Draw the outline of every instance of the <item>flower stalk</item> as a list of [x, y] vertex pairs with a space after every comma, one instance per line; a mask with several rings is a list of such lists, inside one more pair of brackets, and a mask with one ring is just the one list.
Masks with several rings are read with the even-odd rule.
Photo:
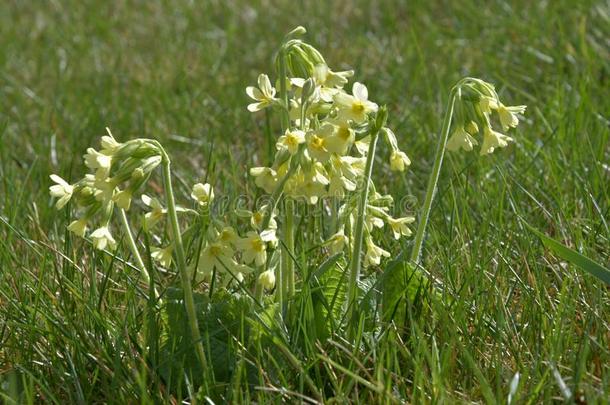
[[162, 167], [164, 187], [166, 193], [168, 217], [171, 227], [176, 258], [176, 263], [178, 268], [182, 286], [189, 325], [193, 342], [198, 357], [204, 370], [207, 369], [207, 361], [201, 338], [194, 301], [192, 287], [186, 264], [186, 259], [177, 214], [174, 194], [172, 188], [171, 177], [170, 160], [163, 148], [159, 145], [162, 157]]
[[456, 96], [457, 86], [451, 90], [442, 126], [441, 135], [437, 145], [433, 167], [428, 183], [424, 202], [413, 246], [410, 261], [417, 266], [420, 262], [426, 228], [428, 222], [431, 209], [444, 157], [444, 153], [449, 136]]
[[358, 297], [358, 282], [362, 265], [361, 260], [361, 256], [363, 244], [365, 219], [369, 190], [376, 148], [379, 132], [384, 125], [387, 118], [387, 110], [383, 106], [378, 113], [375, 125], [370, 135], [370, 140], [363, 179], [363, 184], [358, 205], [358, 211], [356, 221], [356, 225], [353, 242], [353, 249], [351, 257], [348, 290], [348, 315], [347, 320], [352, 325], [356, 325], [355, 318], [356, 308]]

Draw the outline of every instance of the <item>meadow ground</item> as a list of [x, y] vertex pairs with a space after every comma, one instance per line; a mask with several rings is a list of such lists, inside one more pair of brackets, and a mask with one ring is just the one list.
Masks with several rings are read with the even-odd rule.
[[[84, 170], [81, 155], [109, 126], [119, 140], [141, 135], [160, 139], [174, 158], [180, 199], [188, 199], [188, 184], [207, 178], [219, 194], [235, 196], [253, 188], [245, 168], [267, 162], [271, 146], [264, 135], [264, 116], [247, 113], [245, 87], [254, 83], [259, 72], [269, 72], [273, 53], [284, 33], [301, 24], [308, 29], [308, 39], [324, 53], [331, 67], [355, 69], [357, 80], [366, 83], [374, 100], [387, 104], [398, 141], [414, 163], [406, 174], [389, 173], [383, 147], [373, 175], [383, 191], [421, 205], [449, 90], [462, 76], [476, 76], [496, 84], [499, 94], [510, 103], [529, 105], [525, 121], [514, 134], [515, 144], [492, 155], [447, 154], [425, 246], [424, 267], [440, 284], [441, 297], [426, 311], [408, 316], [408, 328], [362, 345], [366, 350], [350, 348], [340, 335], [329, 342], [304, 349], [288, 341], [280, 350], [235, 351], [236, 369], [268, 365], [250, 386], [234, 376], [221, 391], [234, 401], [277, 401], [316, 396], [310, 382], [326, 400], [371, 402], [506, 402], [509, 396], [521, 403], [549, 402], [573, 393], [573, 399], [604, 403], [610, 399], [610, 294], [607, 286], [546, 250], [519, 218], [605, 266], [610, 262], [610, 3], [603, 1], [298, 1], [171, 1], [8, 1], [0, 5], [0, 397], [6, 401], [67, 403], [165, 401], [178, 397], [153, 368], [142, 342], [157, 332], [147, 315], [147, 304], [127, 268], [98, 255], [87, 243], [66, 237], [67, 213], [56, 211], [48, 194], [50, 172], [77, 179]], [[409, 248], [410, 241], [386, 241], [393, 253]]]

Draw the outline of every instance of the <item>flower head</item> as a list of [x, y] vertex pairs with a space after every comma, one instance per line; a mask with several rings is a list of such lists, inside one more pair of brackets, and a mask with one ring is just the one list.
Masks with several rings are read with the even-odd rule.
[[457, 151], [461, 148], [467, 151], [471, 151], [474, 145], [476, 145], [479, 143], [463, 128], [465, 127], [459, 126], [453, 133], [446, 145], [446, 148], [451, 151]]
[[501, 133], [495, 131], [489, 126], [484, 127], [483, 141], [480, 153], [481, 155], [494, 153], [495, 148], [507, 147], [508, 143], [512, 141], [512, 138], [505, 135]]
[[275, 276], [274, 271], [270, 269], [263, 272], [259, 275], [258, 280], [259, 284], [266, 290], [272, 290], [275, 286], [276, 279]]
[[526, 105], [514, 106], [506, 106], [501, 103], [500, 102], [496, 110], [499, 116], [500, 122], [504, 131], [514, 128], [519, 124], [518, 114], [523, 114], [526, 109]]
[[85, 234], [87, 230], [87, 220], [86, 218], [82, 218], [77, 220], [73, 221], [68, 225], [67, 229], [71, 232], [80, 237], [84, 237]]
[[87, 152], [84, 156], [85, 164], [88, 168], [96, 171], [95, 175], [97, 179], [102, 180], [107, 178], [109, 174], [112, 162], [112, 156], [101, 153], [92, 148], [88, 148]]
[[212, 202], [214, 198], [214, 193], [213, 189], [211, 185], [207, 183], [203, 184], [202, 183], [198, 183], [193, 186], [191, 197], [202, 207], [208, 207]]
[[59, 198], [55, 205], [57, 209], [61, 209], [68, 203], [71, 198], [75, 188], [60, 177], [54, 174], [49, 176], [56, 184], [49, 187], [50, 194], [52, 197]]
[[261, 73], [258, 78], [258, 88], [249, 85], [246, 89], [246, 94], [257, 102], [248, 105], [248, 110], [252, 112], [258, 111], [263, 109], [269, 106], [274, 104], [277, 100], [275, 97], [276, 91], [271, 85], [270, 81], [267, 75]]
[[344, 233], [345, 230], [341, 229], [330, 237], [326, 243], [327, 243], [331, 254], [334, 255], [342, 252], [349, 241], [347, 237]]
[[242, 251], [242, 259], [246, 264], [254, 262], [256, 266], [262, 266], [266, 261], [267, 256], [266, 253], [266, 243], [276, 241], [275, 230], [267, 230], [259, 233], [252, 231], [248, 232], [245, 238], [240, 239], [237, 243], [238, 248]]
[[365, 85], [358, 82], [353, 83], [352, 91], [353, 95], [350, 95], [344, 92], [338, 92], [334, 97], [334, 101], [339, 110], [339, 117], [345, 120], [351, 120], [357, 123], [361, 123], [365, 121], [368, 113], [376, 112], [378, 108], [378, 105], [368, 100], [368, 91]]
[[143, 194], [141, 197], [143, 203], [152, 209], [151, 211], [146, 213], [144, 217], [144, 230], [151, 230], [157, 222], [161, 220], [165, 214], [166, 211], [157, 198], [152, 198], [147, 195]]
[[233, 259], [234, 252], [229, 245], [220, 240], [207, 244], [206, 246], [202, 251], [199, 261], [199, 270], [206, 276], [212, 273], [216, 269], [219, 271], [225, 271], [225, 265], [230, 269], [236, 264]]
[[127, 189], [120, 191], [113, 196], [112, 198], [115, 202], [119, 208], [120, 208], [127, 211], [130, 207], [132, 198], [132, 192], [128, 187]]
[[391, 170], [396, 171], [402, 172], [407, 167], [411, 164], [411, 162], [407, 155], [403, 152], [397, 149], [392, 151], [390, 158], [390, 166]]
[[398, 240], [402, 236], [409, 236], [413, 233], [410, 228], [406, 225], [414, 222], [415, 218], [413, 217], [394, 218], [388, 217], [386, 220], [392, 229], [394, 238]]
[[372, 265], [376, 266], [380, 264], [381, 257], [390, 257], [390, 253], [386, 251], [380, 247], [375, 245], [372, 238], [368, 237], [366, 241], [367, 250], [366, 253], [363, 265], [364, 267], [368, 267]]
[[268, 167], [254, 167], [250, 169], [250, 175], [255, 177], [255, 184], [266, 192], [270, 194], [273, 192], [278, 179], [276, 171]]
[[116, 245], [116, 241], [112, 236], [109, 230], [108, 226], [103, 226], [92, 232], [90, 236], [93, 242], [94, 247], [99, 250], [104, 250], [107, 246], [111, 248], [109, 249], [114, 249]]
[[305, 142], [305, 135], [303, 131], [299, 130], [286, 130], [285, 134], [281, 136], [276, 144], [276, 148], [279, 150], [287, 150], [292, 156], [298, 151], [299, 145]]
[[151, 248], [151, 257], [156, 261], [162, 266], [166, 268], [170, 268], [172, 261], [173, 247], [174, 246], [170, 245], [164, 248], [159, 248], [155, 247]]

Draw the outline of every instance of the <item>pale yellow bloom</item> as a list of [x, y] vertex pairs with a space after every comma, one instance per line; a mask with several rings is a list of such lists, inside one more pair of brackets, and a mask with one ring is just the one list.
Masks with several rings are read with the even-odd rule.
[[151, 211], [146, 213], [144, 217], [144, 226], [145, 230], [151, 230], [154, 225], [160, 221], [163, 217], [165, 215], [166, 211], [159, 201], [158, 199], [149, 197], [148, 195], [142, 194], [141, 198], [144, 204], [151, 208]]
[[276, 144], [276, 148], [279, 150], [288, 150], [291, 155], [294, 155], [298, 151], [299, 145], [305, 142], [305, 133], [300, 130], [286, 130], [285, 134], [281, 136]]
[[348, 239], [344, 232], [343, 228], [329, 238], [327, 242], [330, 252], [333, 255], [340, 253], [343, 251], [348, 242]]
[[87, 230], [87, 220], [86, 218], [82, 218], [77, 220], [73, 221], [68, 225], [67, 229], [71, 232], [80, 237], [84, 237], [85, 234]]
[[327, 148], [326, 140], [329, 135], [332, 134], [333, 129], [332, 126], [326, 125], [317, 130], [309, 132], [306, 136], [307, 142], [307, 149], [311, 157], [321, 162], [325, 162], [330, 158], [330, 153]]
[[388, 217], [386, 220], [392, 229], [394, 238], [398, 239], [402, 236], [410, 236], [412, 233], [411, 229], [406, 225], [414, 222], [415, 218], [413, 217], [394, 218]]
[[90, 237], [91, 237], [94, 247], [99, 250], [104, 250], [107, 246], [111, 249], [114, 249], [116, 246], [116, 241], [112, 236], [107, 226], [102, 226], [91, 233]]
[[452, 135], [449, 139], [446, 145], [446, 148], [451, 151], [457, 151], [461, 148], [466, 151], [471, 151], [474, 145], [476, 145], [479, 143], [461, 126], [456, 128]]
[[267, 75], [261, 73], [258, 78], [258, 88], [249, 85], [246, 89], [246, 93], [253, 99], [257, 101], [248, 105], [248, 110], [252, 112], [258, 111], [263, 109], [269, 106], [274, 104], [277, 100], [275, 97], [276, 91], [271, 85], [270, 81]]
[[268, 167], [254, 167], [250, 169], [250, 175], [255, 178], [255, 184], [269, 194], [273, 193], [276, 184], [278, 180], [277, 177], [277, 173], [272, 169]]
[[407, 155], [403, 152], [397, 149], [392, 151], [390, 158], [390, 166], [391, 170], [396, 171], [402, 172], [407, 167], [411, 164], [411, 162]]
[[235, 263], [232, 259], [234, 252], [229, 246], [221, 241], [216, 241], [207, 245], [202, 251], [199, 261], [198, 269], [206, 276], [212, 273], [214, 269], [221, 271], [226, 271], [225, 266], [232, 270]]
[[202, 207], [206, 207], [211, 204], [214, 199], [214, 190], [210, 184], [206, 183], [204, 184], [198, 183], [193, 186], [193, 191], [190, 196]]
[[389, 252], [374, 244], [373, 240], [369, 237], [366, 241], [367, 250], [366, 253], [363, 265], [364, 267], [368, 267], [372, 265], [379, 265], [382, 257], [391, 257]]
[[511, 140], [513, 139], [501, 133], [494, 131], [491, 127], [487, 126], [484, 129], [483, 143], [482, 144], [480, 153], [481, 155], [493, 153], [496, 148], [506, 147]]
[[101, 145], [102, 149], [101, 151], [103, 154], [110, 155], [114, 154], [122, 145], [121, 143], [117, 142], [110, 132], [109, 128], [106, 128], [108, 135], [101, 137]]
[[348, 148], [352, 145], [355, 139], [355, 135], [353, 130], [349, 126], [345, 125], [339, 126], [331, 126], [333, 130], [331, 135], [325, 138], [325, 144], [326, 148], [329, 152], [338, 154], [343, 155], [347, 152]]
[[338, 92], [334, 97], [334, 101], [339, 110], [339, 117], [344, 120], [351, 120], [357, 123], [361, 123], [365, 121], [368, 113], [376, 112], [378, 108], [378, 105], [368, 100], [368, 91], [365, 85], [358, 82], [353, 83], [352, 91], [353, 95], [350, 95], [344, 92]]
[[131, 190], [127, 189], [125, 189], [115, 194], [112, 198], [115, 202], [119, 208], [121, 208], [125, 210], [129, 210], [131, 203], [132, 198], [132, 194]]
[[155, 247], [151, 248], [151, 257], [156, 261], [162, 266], [166, 268], [170, 268], [172, 261], [173, 247], [174, 246], [170, 245], [164, 248], [159, 248]]
[[85, 164], [88, 168], [96, 171], [95, 173], [96, 179], [101, 180], [106, 179], [109, 174], [112, 162], [112, 157], [103, 153], [101, 153], [92, 148], [88, 148], [87, 152], [84, 156]]
[[261, 266], [265, 263], [267, 258], [266, 249], [266, 243], [269, 242], [276, 241], [275, 230], [267, 230], [259, 233], [252, 231], [248, 232], [245, 238], [240, 239], [237, 243], [238, 248], [242, 251], [242, 260], [247, 264], [254, 262], [256, 266]]
[[481, 97], [479, 104], [480, 107], [482, 112], [485, 113], [489, 114], [493, 110], [497, 109], [498, 107], [498, 100], [494, 98], [493, 98], [485, 96]]
[[501, 103], [498, 106], [497, 110], [496, 110], [499, 116], [500, 122], [504, 131], [514, 128], [519, 124], [518, 114], [523, 114], [526, 109], [526, 105], [514, 106], [506, 106]]
[[275, 280], [276, 282], [274, 271], [272, 270], [266, 270], [259, 275], [258, 280], [259, 284], [266, 290], [272, 290], [275, 286]]
[[71, 198], [74, 191], [74, 187], [69, 184], [58, 175], [53, 174], [49, 176], [56, 184], [49, 187], [50, 195], [55, 198], [59, 198], [55, 205], [56, 209], [61, 209], [68, 203]]

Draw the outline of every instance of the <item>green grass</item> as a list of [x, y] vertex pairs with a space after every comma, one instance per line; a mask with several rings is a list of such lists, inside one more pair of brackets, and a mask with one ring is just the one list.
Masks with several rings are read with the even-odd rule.
[[[9, 2], [0, 6], [0, 397], [9, 402], [163, 402], [188, 396], [188, 386], [171, 386], [164, 374], [170, 361], [153, 345], [167, 333], [131, 268], [101, 255], [66, 233], [67, 213], [54, 210], [48, 191], [50, 172], [74, 180], [84, 172], [80, 156], [109, 126], [119, 141], [138, 136], [157, 137], [174, 158], [179, 200], [188, 198], [188, 184], [208, 178], [220, 196], [255, 192], [245, 169], [269, 161], [263, 114], [249, 115], [244, 89], [271, 66], [271, 56], [284, 33], [299, 24], [308, 27], [308, 39], [323, 52], [332, 68], [355, 68], [357, 80], [366, 83], [373, 99], [390, 107], [390, 122], [413, 163], [407, 175], [390, 174], [383, 147], [373, 175], [382, 191], [421, 205], [450, 86], [466, 74], [495, 83], [502, 98], [513, 104], [529, 104], [525, 122], [514, 135], [517, 143], [486, 158], [471, 154], [447, 154], [425, 245], [424, 268], [439, 284], [439, 294], [420, 312], [407, 311], [405, 324], [381, 324], [355, 347], [340, 333], [320, 343], [303, 340], [298, 325], [283, 334], [272, 328], [268, 334], [258, 324], [240, 325], [238, 306], [218, 308], [218, 316], [233, 316], [226, 326], [209, 317], [207, 329], [225, 333], [207, 338], [232, 355], [225, 385], [214, 386], [215, 400], [241, 402], [296, 401], [303, 396], [364, 403], [421, 402], [506, 402], [516, 372], [520, 379], [512, 398], [523, 404], [564, 399], [560, 381], [574, 394], [591, 402], [606, 402], [610, 386], [610, 296], [608, 286], [549, 252], [518, 218], [606, 267], [610, 261], [610, 84], [610, 7], [606, 1], [493, 2], [343, 1], [332, 5], [323, 1], [281, 2], [273, 7], [267, 2], [111, 2], [91, 1]], [[255, 347], [246, 347], [228, 332], [246, 330], [268, 336]], [[304, 301], [300, 327], [307, 328], [312, 309]], [[397, 244], [388, 240], [385, 246], [396, 252], [409, 249], [409, 241]], [[298, 264], [308, 267], [308, 256], [298, 251]]]

